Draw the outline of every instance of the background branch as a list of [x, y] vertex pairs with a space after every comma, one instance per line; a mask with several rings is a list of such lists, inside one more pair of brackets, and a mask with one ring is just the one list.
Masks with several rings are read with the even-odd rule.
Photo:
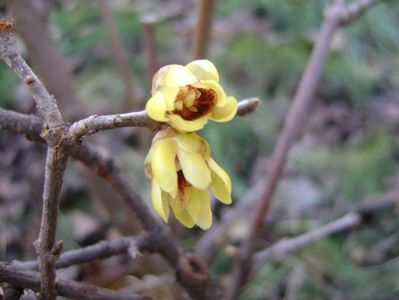
[[198, 14], [197, 12], [198, 19], [197, 24], [195, 28], [194, 41], [193, 46], [194, 44], [194, 54], [193, 52], [194, 59], [206, 58], [208, 49], [212, 22], [214, 6], [214, 0], [198, 0]]
[[[229, 300], [237, 299], [241, 286], [247, 282], [252, 262], [253, 251], [256, 241], [263, 226], [264, 220], [272, 201], [275, 190], [287, 158], [288, 153], [302, 126], [306, 117], [317, 86], [319, 82], [322, 70], [335, 32], [342, 23], [344, 17], [349, 15], [353, 18], [361, 16], [359, 14], [348, 14], [345, 1], [341, 0], [336, 0], [332, 6], [328, 8], [324, 21], [309, 61], [294, 97], [294, 99], [285, 121], [283, 129], [274, 151], [270, 174], [267, 179], [266, 186], [262, 199], [258, 206], [247, 238], [241, 246], [238, 260], [225, 298]], [[365, 2], [360, 0], [358, 3]]]
[[[102, 288], [96, 287], [92, 285], [68, 280], [57, 280], [56, 287], [56, 291], [57, 295], [78, 299], [107, 300], [147, 300], [152, 298], [140, 296], [132, 292], [117, 292]], [[16, 286], [36, 291], [40, 291], [40, 276], [38, 272], [27, 270], [9, 263], [0, 261], [0, 281], [6, 282]]]
[[121, 36], [120, 36], [116, 22], [107, 0], [100, 0], [98, 2], [105, 27], [107, 31], [109, 39], [111, 43], [112, 56], [115, 63], [124, 87], [125, 95], [128, 105], [125, 107], [129, 110], [135, 110], [139, 108], [140, 104], [135, 94], [134, 85], [134, 80], [132, 72], [129, 67], [129, 61], [128, 56], [122, 42]]

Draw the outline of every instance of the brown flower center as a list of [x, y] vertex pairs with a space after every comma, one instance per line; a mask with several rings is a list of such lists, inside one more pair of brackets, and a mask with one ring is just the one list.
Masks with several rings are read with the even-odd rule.
[[186, 188], [191, 187], [191, 185], [186, 179], [181, 169], [177, 172], [178, 178], [178, 186], [179, 194], [181, 195], [180, 199], [183, 199], [184, 197], [184, 192]]
[[184, 120], [193, 120], [201, 117], [209, 113], [216, 104], [217, 100], [217, 96], [215, 91], [211, 89], [199, 88], [194, 87], [190, 85], [188, 85], [181, 88], [176, 98], [175, 103], [175, 109], [172, 113], [179, 114]]

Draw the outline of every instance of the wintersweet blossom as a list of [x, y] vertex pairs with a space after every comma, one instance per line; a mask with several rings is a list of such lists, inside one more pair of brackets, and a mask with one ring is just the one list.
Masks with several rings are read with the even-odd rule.
[[168, 65], [161, 68], [154, 76], [152, 86], [152, 96], [148, 101], [146, 107], [146, 111], [151, 118], [157, 121], [167, 123], [174, 128], [182, 132], [190, 132], [199, 130], [203, 128], [209, 119], [218, 122], [226, 122], [232, 119], [235, 115], [237, 111], [237, 100], [233, 97], [227, 96], [219, 83], [219, 75], [217, 70], [213, 63], [207, 60], [196, 60], [184, 66], [180, 65]]
[[212, 214], [208, 189], [210, 189], [218, 200], [225, 204], [231, 204], [231, 181], [229, 175], [210, 157], [210, 148], [207, 142], [195, 133], [181, 133], [169, 127], [161, 131], [154, 137], [152, 146], [145, 160], [145, 172], [147, 177], [151, 182], [151, 193], [152, 203], [156, 211], [166, 223], [168, 219], [170, 206], [174, 214], [179, 221], [189, 229], [196, 224], [203, 229], [208, 229], [212, 222]]

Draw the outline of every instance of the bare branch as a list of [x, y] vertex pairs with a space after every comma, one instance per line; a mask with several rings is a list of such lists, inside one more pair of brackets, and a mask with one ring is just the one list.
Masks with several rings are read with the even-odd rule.
[[146, 127], [154, 131], [161, 129], [161, 123], [155, 121], [149, 118], [146, 111], [141, 111], [135, 112], [121, 114], [97, 116], [97, 115], [90, 116], [86, 118], [76, 122], [72, 124], [69, 130], [74, 138], [79, 138], [85, 135], [90, 135], [95, 133], [101, 130], [105, 130], [123, 127], [130, 127], [134, 126], [141, 127]]
[[[332, 6], [327, 9], [325, 20], [321, 29], [309, 61], [294, 97], [294, 99], [285, 121], [283, 130], [279, 137], [277, 144], [274, 151], [270, 174], [267, 178], [265, 191], [259, 204], [252, 222], [249, 234], [240, 249], [240, 253], [235, 270], [226, 295], [227, 300], [237, 299], [241, 287], [247, 282], [252, 264], [253, 251], [258, 235], [263, 227], [264, 219], [268, 212], [278, 182], [287, 158], [288, 153], [300, 130], [305, 120], [317, 86], [320, 80], [322, 70], [335, 32], [342, 23], [342, 19], [348, 8], [345, 1], [341, 0], [336, 0]], [[352, 14], [353, 18], [361, 16]], [[365, 0], [358, 0], [362, 2]]]
[[[151, 238], [146, 235], [131, 237], [125, 237], [120, 239], [109, 241], [102, 241], [96, 244], [82, 248], [68, 251], [61, 254], [55, 265], [56, 268], [65, 268], [73, 265], [85, 263], [99, 259], [103, 259], [111, 256], [129, 252], [133, 257], [142, 251], [150, 251], [152, 245], [150, 244]], [[39, 266], [38, 261], [30, 261], [26, 262], [14, 262], [19, 266], [23, 267], [27, 269], [37, 270]]]
[[134, 82], [133, 75], [129, 67], [129, 63], [128, 56], [124, 47], [112, 12], [108, 4], [108, 0], [99, 0], [99, 5], [103, 21], [107, 31], [109, 39], [111, 43], [112, 56], [124, 86], [125, 96], [128, 103], [127, 107], [128, 107], [132, 110], [139, 108], [139, 104], [135, 94], [133, 83]]
[[[31, 93], [37, 105], [39, 112], [50, 128], [63, 125], [63, 120], [55, 100], [48, 92], [41, 82], [24, 60], [17, 50], [16, 37], [8, 30], [0, 30], [0, 58], [5, 61], [21, 80]], [[0, 24], [9, 23], [7, 20], [1, 20]], [[4, 26], [0, 26], [1, 29]]]
[[55, 243], [55, 239], [57, 226], [57, 220], [59, 208], [59, 196], [62, 186], [64, 170], [65, 170], [69, 156], [64, 149], [57, 147], [53, 148], [49, 147], [47, 153], [43, 199], [43, 203], [41, 223], [38, 244], [36, 247], [39, 256], [41, 276], [42, 280], [41, 295], [44, 299], [55, 299], [55, 262], [58, 258], [62, 249], [62, 243]]
[[[155, 121], [150, 118], [145, 111], [141, 111], [135, 112], [121, 114], [97, 116], [97, 115], [90, 116], [86, 118], [76, 122], [71, 125], [69, 131], [73, 138], [77, 139], [85, 135], [90, 135], [102, 130], [106, 130], [123, 127], [145, 127], [155, 131], [160, 129], [163, 124]], [[238, 103], [238, 111], [236, 115], [243, 116], [256, 110], [260, 102], [259, 98], [249, 98], [243, 100]]]
[[261, 266], [270, 261], [281, 260], [285, 258], [290, 254], [303, 248], [309, 244], [322, 239], [330, 235], [357, 227], [361, 222], [361, 215], [357, 213], [349, 213], [344, 216], [330, 223], [299, 236], [293, 238], [282, 240], [270, 247], [257, 253], [254, 258], [254, 263], [253, 265], [254, 269], [259, 269]]
[[[58, 295], [77, 299], [116, 300], [139, 300], [150, 299], [149, 297], [141, 296], [131, 292], [117, 292], [102, 288], [96, 287], [92, 285], [68, 280], [57, 280], [56, 287], [56, 291]], [[0, 261], [0, 281], [6, 282], [16, 286], [38, 291], [40, 290], [40, 276], [38, 272], [27, 270], [9, 263]]]
[[13, 133], [18, 134], [25, 134], [27, 137], [29, 139], [41, 142], [45, 142], [43, 138], [39, 135], [43, 127], [43, 123], [38, 117], [34, 116], [30, 116], [1, 108], [0, 109], [0, 129], [6, 130]]
[[383, 1], [381, 0], [360, 0], [355, 2], [348, 5], [348, 6], [341, 16], [341, 24], [343, 25], [347, 25], [358, 18], [363, 14], [371, 7], [379, 2]]
[[156, 72], [158, 68], [157, 46], [156, 31], [156, 26], [158, 22], [158, 17], [153, 14], [147, 14], [140, 19], [141, 23], [143, 27], [143, 33], [144, 47], [146, 55], [147, 61], [147, 75], [149, 84], [151, 85], [152, 78]]
[[198, 22], [195, 28], [196, 31], [194, 37], [194, 54], [193, 52], [194, 59], [206, 58], [209, 42], [212, 22], [214, 6], [214, 0], [198, 0]]

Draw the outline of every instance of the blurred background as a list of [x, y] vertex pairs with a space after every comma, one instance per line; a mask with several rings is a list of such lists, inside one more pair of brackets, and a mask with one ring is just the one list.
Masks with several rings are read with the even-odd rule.
[[[337, 31], [311, 111], [300, 137], [292, 149], [269, 216], [261, 236], [263, 248], [271, 245], [283, 238], [296, 236], [332, 221], [357, 207], [365, 199], [399, 190], [399, 164], [399, 1], [384, 1], [348, 27]], [[110, 114], [143, 109], [150, 93], [152, 75], [161, 66], [172, 63], [185, 64], [193, 60], [193, 37], [197, 18], [196, 1], [179, 0], [55, 1], [36, 0], [0, 2], [2, 16], [12, 15], [19, 38], [19, 49], [58, 100], [62, 111], [70, 121], [93, 114]], [[322, 21], [324, 7], [332, 1], [318, 0], [232, 0], [216, 2], [207, 57], [218, 67], [225, 91], [239, 99], [258, 97], [263, 101], [256, 112], [228, 123], [210, 124], [200, 133], [211, 143], [213, 156], [232, 176], [234, 206], [246, 197], [259, 198], [259, 186], [264, 185], [270, 164], [271, 155], [299, 80], [307, 62]], [[280, 261], [265, 264], [242, 292], [241, 299], [397, 299], [399, 295], [399, 223], [396, 209], [386, 209], [370, 214], [365, 223], [357, 229], [331, 236], [312, 244]], [[45, 146], [28, 141], [25, 137], [0, 131], [0, 259], [5, 260], [35, 258], [33, 244], [38, 235], [45, 154]], [[64, 182], [58, 238], [64, 241], [64, 249], [73, 249], [107, 239], [138, 233], [140, 227], [109, 188], [73, 160], [68, 166]], [[150, 204], [149, 187], [143, 171], [143, 161], [151, 140], [151, 132], [141, 128], [126, 128], [100, 133], [90, 139], [101, 145], [112, 154], [141, 196]], [[135, 290], [150, 289], [154, 276], [140, 276], [140, 269], [133, 272], [127, 258], [118, 256], [104, 261], [66, 269], [63, 276], [115, 288], [132, 286]], [[231, 272], [237, 247], [245, 237], [249, 226], [249, 211], [244, 211], [224, 232], [226, 240], [216, 248], [208, 260], [215, 279], [223, 285]], [[0, 63], [0, 106], [25, 113], [35, 113], [33, 99], [5, 64]], [[186, 230], [171, 221], [172, 230], [185, 250], [193, 250], [204, 235], [200, 229]], [[214, 204], [215, 226], [222, 215], [231, 208]], [[161, 290], [158, 299], [174, 299]], [[122, 43], [123, 49], [115, 48], [115, 35]], [[117, 30], [112, 32], [113, 21]]]

